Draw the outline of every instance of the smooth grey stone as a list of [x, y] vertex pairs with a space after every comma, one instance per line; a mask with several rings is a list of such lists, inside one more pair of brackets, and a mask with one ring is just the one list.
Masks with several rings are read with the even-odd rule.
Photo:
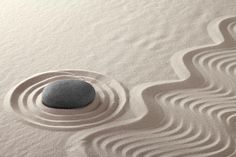
[[42, 103], [48, 107], [53, 108], [64, 109], [68, 109], [81, 108], [86, 106], [90, 104], [95, 98], [96, 93], [92, 85], [84, 81], [78, 80], [59, 80], [49, 84], [43, 89], [42, 96]]

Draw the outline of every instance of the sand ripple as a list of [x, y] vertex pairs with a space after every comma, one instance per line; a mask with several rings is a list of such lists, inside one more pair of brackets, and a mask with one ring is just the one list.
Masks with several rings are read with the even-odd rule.
[[[87, 71], [73, 70], [66, 70], [62, 71], [58, 71], [48, 72], [36, 75], [29, 78], [20, 83], [9, 92], [6, 97], [6, 108], [14, 112], [22, 119], [31, 124], [38, 126], [54, 129], [64, 130], [71, 129], [89, 128], [110, 121], [114, 118], [122, 113], [124, 106], [126, 102], [126, 95], [125, 91], [121, 85], [116, 81], [106, 76], [96, 73]], [[73, 109], [69, 110], [57, 109], [49, 108], [42, 104], [41, 100], [42, 92], [43, 88], [49, 83], [56, 80], [60, 80], [61, 79], [80, 79], [88, 82], [92, 84], [96, 91], [96, 97], [94, 101], [88, 106], [82, 109]]]
[[236, 75], [236, 17], [216, 19], [209, 26], [209, 33], [212, 38], [217, 44], [204, 47], [196, 48], [187, 51], [176, 53], [171, 60], [173, 67], [180, 79], [171, 81], [151, 83], [136, 86], [131, 92], [131, 107], [137, 117], [134, 119], [116, 123], [117, 126], [106, 125], [102, 128], [84, 137], [78, 142], [74, 141], [76, 134], [69, 139], [67, 143], [73, 143], [73, 150], [68, 155], [73, 152], [87, 154], [87, 156], [101, 156], [106, 157], [111, 156], [122, 157], [120, 156], [139, 157], [168, 157], [172, 156], [179, 157], [193, 157], [197, 156], [206, 157], [236, 157], [236, 151]]

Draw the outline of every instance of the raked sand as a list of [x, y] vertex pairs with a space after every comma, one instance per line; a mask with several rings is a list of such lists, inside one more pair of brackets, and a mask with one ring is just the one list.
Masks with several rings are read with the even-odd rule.
[[[236, 16], [235, 1], [101, 1], [24, 1], [19, 2], [13, 1], [0, 1], [1, 13], [0, 65], [1, 69], [0, 87], [0, 99], [2, 103], [0, 107], [0, 152], [2, 157], [45, 157], [49, 156], [62, 157], [66, 156], [97, 157], [188, 157], [236, 157], [236, 78]], [[48, 108], [41, 103], [42, 90], [48, 83], [61, 79], [81, 79], [92, 84], [96, 91], [95, 101], [86, 108], [66, 110]]]

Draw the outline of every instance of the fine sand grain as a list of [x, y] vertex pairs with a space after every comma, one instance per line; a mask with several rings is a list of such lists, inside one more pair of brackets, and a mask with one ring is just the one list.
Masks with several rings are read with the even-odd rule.
[[[150, 1], [144, 0], [116, 1], [112, 0], [106, 1], [75, 0], [47, 1], [23, 0], [19, 2], [14, 0], [4, 1], [0, 2], [1, 13], [0, 46], [0, 102], [0, 151], [1, 157], [76, 157], [175, 157], [236, 157], [236, 151], [236, 44], [236, 2], [232, 0], [225, 1], [201, 0], [191, 1], [185, 0], [181, 1], [169, 0]], [[81, 109], [57, 109], [49, 108], [42, 104], [42, 90], [48, 83], [62, 79], [79, 79], [91, 83], [96, 91], [96, 98], [90, 105]]]

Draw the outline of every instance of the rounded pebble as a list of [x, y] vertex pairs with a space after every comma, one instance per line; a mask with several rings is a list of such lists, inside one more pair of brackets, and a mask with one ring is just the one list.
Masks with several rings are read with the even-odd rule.
[[95, 99], [96, 93], [92, 85], [84, 81], [78, 80], [59, 80], [53, 82], [49, 84], [43, 89], [42, 96], [42, 103], [48, 107], [53, 108], [64, 109], [68, 109], [81, 108], [86, 106], [90, 104]]

